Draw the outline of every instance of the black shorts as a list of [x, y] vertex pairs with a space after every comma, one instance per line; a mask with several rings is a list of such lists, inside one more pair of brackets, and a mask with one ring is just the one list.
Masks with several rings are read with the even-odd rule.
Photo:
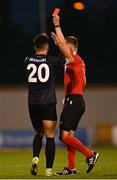
[[57, 115], [56, 108], [56, 104], [42, 104], [44, 105], [36, 104], [28, 104], [30, 118], [33, 126], [35, 130], [36, 129], [37, 129], [41, 127], [42, 127], [42, 120], [44, 120], [57, 121]]
[[65, 101], [62, 113], [61, 112], [60, 123], [60, 129], [68, 131], [73, 130], [74, 132], [77, 128], [79, 122], [81, 118], [81, 117], [85, 111], [85, 104], [84, 99], [82, 95], [77, 95], [73, 94], [75, 95], [68, 95], [65, 97]]

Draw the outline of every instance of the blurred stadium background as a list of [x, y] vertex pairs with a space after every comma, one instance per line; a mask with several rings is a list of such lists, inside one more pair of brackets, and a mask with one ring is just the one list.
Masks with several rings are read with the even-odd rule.
[[[44, 32], [50, 33], [53, 30], [51, 14], [56, 6], [61, 8], [60, 16], [62, 17], [61, 24], [63, 31], [65, 35], [74, 35], [78, 37], [79, 43], [79, 53], [86, 63], [87, 69], [87, 86], [85, 91], [86, 111], [80, 123], [79, 129], [76, 134], [84, 144], [97, 145], [112, 145], [117, 146], [117, 74], [116, 76], [117, 68], [117, 56], [116, 58], [117, 47], [116, 43], [117, 37], [117, 28], [116, 24], [117, 18], [117, 0], [55, 0], [27, 0], [23, 1], [15, 0], [1, 0], [0, 3], [0, 147], [31, 147], [32, 142], [33, 132], [27, 109], [27, 90], [25, 82], [24, 61], [25, 56], [33, 53], [33, 48], [32, 39], [37, 33]], [[58, 120], [62, 107], [61, 100], [64, 96], [63, 87], [63, 70], [58, 69], [56, 73], [56, 86], [58, 103], [57, 107], [58, 111]], [[50, 54], [58, 54], [58, 51], [51, 42], [51, 47]], [[61, 144], [56, 135], [56, 143], [61, 146]]]

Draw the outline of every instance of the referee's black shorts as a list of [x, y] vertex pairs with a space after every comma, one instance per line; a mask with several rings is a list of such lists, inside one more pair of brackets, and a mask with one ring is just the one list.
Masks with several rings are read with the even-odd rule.
[[68, 95], [65, 97], [65, 101], [62, 113], [61, 112], [60, 123], [60, 129], [68, 131], [73, 130], [74, 132], [77, 128], [79, 122], [81, 118], [81, 117], [85, 111], [85, 104], [84, 99], [82, 95], [78, 95], [74, 94], [75, 95]]
[[38, 129], [38, 128], [42, 127], [42, 121], [44, 120], [57, 121], [57, 117], [56, 104], [28, 104], [30, 118], [34, 129]]

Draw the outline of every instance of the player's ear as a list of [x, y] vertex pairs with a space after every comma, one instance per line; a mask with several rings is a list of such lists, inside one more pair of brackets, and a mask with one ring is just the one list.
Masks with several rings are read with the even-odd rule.
[[34, 46], [34, 50], [36, 50], [36, 46]]
[[70, 52], [73, 54], [74, 52], [74, 48], [70, 48]]

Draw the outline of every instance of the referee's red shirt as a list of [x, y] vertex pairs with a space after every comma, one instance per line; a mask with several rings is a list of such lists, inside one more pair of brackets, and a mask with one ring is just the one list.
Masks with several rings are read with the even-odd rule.
[[71, 52], [72, 55], [74, 59], [74, 63], [70, 64], [69, 64], [65, 67], [64, 80], [65, 93], [66, 95], [71, 94], [76, 94], [83, 95], [86, 82], [86, 79], [85, 66], [84, 62], [78, 54], [75, 54], [75, 55]]

